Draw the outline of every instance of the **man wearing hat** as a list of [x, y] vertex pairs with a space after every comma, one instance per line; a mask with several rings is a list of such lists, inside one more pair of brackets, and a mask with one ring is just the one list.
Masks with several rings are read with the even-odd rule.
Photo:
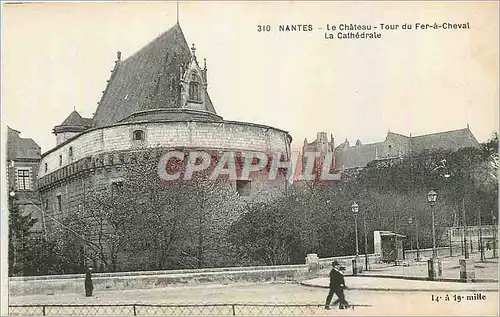
[[335, 305], [340, 302], [339, 307], [340, 309], [344, 309], [348, 307], [348, 302], [346, 301], [343, 289], [346, 288], [344, 277], [343, 273], [340, 270], [340, 266], [338, 261], [334, 260], [332, 263], [333, 267], [329, 274], [330, 278], [329, 293], [326, 299], [325, 309], [330, 309], [330, 304], [334, 293], [339, 298], [332, 304]]
[[91, 297], [93, 292], [93, 286], [91, 272], [92, 272], [92, 268], [90, 266], [87, 270], [85, 278], [85, 287], [86, 297]]

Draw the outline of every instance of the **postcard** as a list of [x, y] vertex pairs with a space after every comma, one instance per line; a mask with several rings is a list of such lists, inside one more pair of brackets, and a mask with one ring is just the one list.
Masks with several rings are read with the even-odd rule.
[[420, 1], [402, 2], [362, 1], [209, 1], [123, 2], [2, 2], [2, 248], [2, 315], [128, 316], [155, 315], [171, 316], [366, 315], [498, 316], [498, 208], [499, 26], [497, 1]]

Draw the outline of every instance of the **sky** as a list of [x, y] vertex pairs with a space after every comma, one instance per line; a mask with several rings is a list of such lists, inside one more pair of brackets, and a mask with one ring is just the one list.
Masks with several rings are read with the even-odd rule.
[[[364, 143], [383, 141], [388, 131], [417, 135], [464, 128], [469, 124], [471, 130], [480, 142], [487, 140], [494, 131], [498, 131], [498, 2], [328, 2], [179, 2], [179, 21], [189, 44], [196, 43], [198, 60], [207, 58], [208, 76], [208, 90], [216, 110], [224, 119], [265, 124], [288, 131], [293, 138], [292, 149], [299, 149], [306, 137], [310, 143], [319, 131], [334, 135], [336, 146], [347, 139], [353, 144], [358, 138]], [[66, 118], [74, 108], [85, 117], [92, 117], [116, 58], [116, 51], [121, 50], [123, 60], [176, 24], [176, 2], [129, 2], [124, 3], [39, 3], [2, 5], [2, 132], [7, 125], [22, 132], [20, 136], [33, 138], [45, 151], [56, 145], [52, 129]], [[325, 39], [326, 24], [338, 26], [343, 23], [379, 26], [380, 39]], [[451, 30], [415, 29], [415, 23], [430, 23], [469, 23], [470, 29]], [[278, 32], [279, 24], [304, 24], [313, 26], [313, 31]], [[399, 24], [398, 30], [380, 31], [380, 24]], [[271, 32], [257, 32], [258, 25], [271, 25]], [[401, 30], [403, 23], [413, 25], [412, 30]]]

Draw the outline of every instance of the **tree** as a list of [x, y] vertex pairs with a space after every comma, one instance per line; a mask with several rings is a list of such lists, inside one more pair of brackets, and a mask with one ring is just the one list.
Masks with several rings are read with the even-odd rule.
[[[224, 237], [228, 227], [239, 214], [238, 199], [236, 192], [227, 182], [208, 179], [207, 171], [196, 174], [192, 180], [179, 179], [174, 181], [166, 181], [159, 176], [158, 165], [159, 158], [165, 150], [152, 149], [134, 153], [130, 162], [122, 167], [122, 175], [112, 186], [102, 186], [87, 193], [84, 208], [68, 219], [81, 238], [73, 243], [85, 245], [85, 256], [101, 264], [106, 271], [145, 269], [200, 268], [217, 265], [225, 265], [224, 261], [235, 258], [227, 254], [227, 241]], [[78, 253], [78, 246], [72, 248]]]
[[37, 221], [37, 219], [31, 217], [31, 214], [27, 214], [23, 215], [19, 207], [18, 199], [16, 195], [9, 195], [9, 272], [9, 276], [15, 275], [20, 273], [24, 275], [28, 274], [33, 266], [32, 263], [32, 259], [30, 256], [35, 245], [29, 241], [31, 240], [32, 233], [31, 229]]

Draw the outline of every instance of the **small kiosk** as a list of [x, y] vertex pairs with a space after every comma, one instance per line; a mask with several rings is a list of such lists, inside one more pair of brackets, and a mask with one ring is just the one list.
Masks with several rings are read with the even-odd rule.
[[389, 263], [393, 262], [397, 264], [404, 259], [403, 241], [406, 237], [406, 236], [396, 233], [388, 231], [374, 231], [374, 248], [375, 254], [380, 254], [380, 261], [384, 263]]

